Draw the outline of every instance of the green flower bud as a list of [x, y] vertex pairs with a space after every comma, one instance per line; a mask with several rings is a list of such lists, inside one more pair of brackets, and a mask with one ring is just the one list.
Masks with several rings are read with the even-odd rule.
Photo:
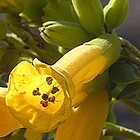
[[49, 21], [45, 23], [44, 22], [43, 27], [39, 28], [39, 29], [41, 33], [41, 35], [44, 40], [57, 46], [61, 46], [65, 48], [69, 48], [70, 49], [81, 44], [90, 39], [90, 37], [88, 33], [77, 23], [64, 21], [58, 21], [60, 22], [53, 21]]
[[5, 38], [6, 37], [7, 27], [6, 23], [1, 19], [0, 20], [0, 40]]
[[100, 0], [72, 0], [73, 5], [76, 12], [78, 16], [80, 22], [83, 27], [90, 33], [94, 34], [96, 36], [101, 34], [103, 30], [103, 10]]
[[78, 22], [78, 19], [77, 14], [76, 14], [72, 4], [71, 0], [47, 0], [47, 4], [43, 10], [44, 12], [44, 16], [42, 18], [44, 22], [47, 21], [52, 20], [65, 21]]
[[108, 4], [108, 5], [105, 6], [104, 11], [104, 18], [105, 24], [107, 28], [107, 31], [110, 32], [115, 28], [116, 28], [121, 25], [124, 21], [128, 12], [128, 0], [110, 0]]
[[42, 21], [41, 18], [43, 15], [43, 9], [45, 6], [47, 2], [45, 1], [47, 0], [25, 0], [24, 5], [24, 9], [22, 13], [20, 13], [20, 16], [25, 19], [29, 22], [31, 22], [35, 24], [36, 25], [40, 25]]

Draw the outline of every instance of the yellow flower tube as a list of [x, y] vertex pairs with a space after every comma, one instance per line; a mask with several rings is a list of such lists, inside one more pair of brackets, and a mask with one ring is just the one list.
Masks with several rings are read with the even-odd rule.
[[4, 137], [5, 136], [16, 129], [20, 128], [23, 126], [13, 117], [8, 109], [8, 108], [5, 103], [5, 95], [7, 91], [7, 89], [5, 88], [0, 88], [0, 115], [1, 113], [0, 120], [0, 137]]
[[109, 104], [108, 95], [108, 90], [106, 89], [102, 89], [102, 90], [96, 93], [89, 95], [88, 97], [80, 106], [73, 110], [73, 111], [71, 114], [71, 115], [67, 121], [59, 127], [58, 127], [56, 135], [55, 140], [99, 140], [100, 135], [105, 121], [108, 113]]
[[66, 54], [53, 65], [52, 68], [57, 69], [55, 70], [59, 71], [65, 75], [65, 73], [71, 77], [74, 84], [76, 88], [75, 89], [75, 97], [73, 100], [73, 105], [77, 104], [77, 100], [79, 100], [79, 103], [87, 96], [87, 94], [78, 90], [83, 87], [84, 82], [85, 83], [87, 83], [93, 79], [98, 75], [101, 74], [115, 62], [117, 62], [116, 61], [120, 55], [120, 53], [121, 49], [119, 40], [114, 35], [110, 34], [102, 34], [101, 36], [83, 44], [83, 45], [77, 47], [73, 49]]

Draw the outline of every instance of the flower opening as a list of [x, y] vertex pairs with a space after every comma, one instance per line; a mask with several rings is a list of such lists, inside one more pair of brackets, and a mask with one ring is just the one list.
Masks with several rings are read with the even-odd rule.
[[67, 119], [71, 111], [71, 101], [66, 82], [64, 76], [58, 73], [52, 69], [47, 65], [44, 64], [37, 60], [35, 60], [33, 65], [30, 63], [26, 61], [21, 62], [21, 63], [14, 68], [9, 77], [9, 85], [8, 92], [6, 96], [6, 103], [9, 108], [10, 111], [15, 118], [25, 127], [32, 130], [44, 132], [50, 131], [55, 128], [62, 123]]

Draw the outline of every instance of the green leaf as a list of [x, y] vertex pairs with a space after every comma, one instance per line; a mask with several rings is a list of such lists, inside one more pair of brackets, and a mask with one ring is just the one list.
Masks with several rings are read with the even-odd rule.
[[135, 98], [136, 93], [140, 92], [140, 82], [135, 82], [131, 84], [129, 84], [127, 85], [118, 96], [117, 98], [118, 100], [121, 99], [128, 99], [128, 98], [132, 99], [133, 94]]
[[11, 71], [18, 62], [19, 58], [18, 57], [18, 52], [15, 50], [7, 50], [9, 49], [5, 50], [5, 51], [2, 56], [0, 60], [0, 73], [7, 73]]
[[112, 81], [112, 82], [117, 83], [123, 83], [127, 84], [137, 82], [135, 81], [140, 81], [140, 78], [137, 74], [137, 72], [134, 66], [128, 63], [124, 62], [118, 62], [114, 64], [110, 67], [110, 77]]

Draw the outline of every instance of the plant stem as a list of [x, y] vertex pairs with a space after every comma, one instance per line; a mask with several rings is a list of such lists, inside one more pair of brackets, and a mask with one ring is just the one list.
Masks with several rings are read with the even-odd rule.
[[125, 47], [134, 54], [136, 55], [134, 56], [137, 56], [140, 60], [140, 51], [133, 45], [128, 41], [125, 39], [121, 37], [119, 37], [121, 44], [121, 45]]
[[106, 122], [104, 126], [103, 133], [104, 136], [111, 136], [120, 137], [136, 140], [140, 140], [140, 133], [137, 132], [131, 129], [126, 128], [118, 125], [116, 125], [112, 123]]

